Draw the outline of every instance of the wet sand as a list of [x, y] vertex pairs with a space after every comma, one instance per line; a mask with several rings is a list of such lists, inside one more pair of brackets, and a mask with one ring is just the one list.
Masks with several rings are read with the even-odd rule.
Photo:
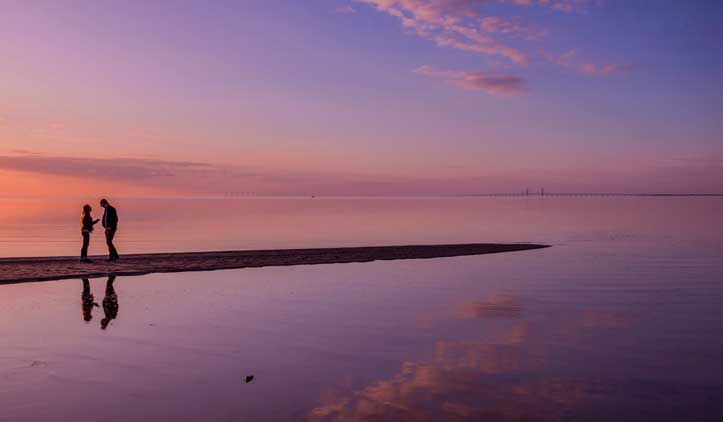
[[128, 276], [155, 273], [195, 271], [206, 271], [254, 267], [327, 264], [362, 262], [381, 260], [422, 259], [476, 255], [537, 249], [548, 247], [548, 245], [528, 244], [453, 244], [449, 245], [421, 245], [304, 249], [233, 251], [123, 255], [119, 261], [108, 263], [104, 257], [95, 256], [92, 263], [82, 263], [75, 257], [0, 258], [0, 284], [10, 284], [22, 282], [101, 277], [111, 274]]

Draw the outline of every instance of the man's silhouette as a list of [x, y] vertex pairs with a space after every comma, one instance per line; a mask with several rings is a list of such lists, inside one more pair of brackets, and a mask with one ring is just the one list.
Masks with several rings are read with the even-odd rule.
[[113, 244], [113, 240], [117, 230], [118, 221], [118, 217], [116, 209], [108, 203], [107, 199], [101, 199], [100, 204], [104, 209], [104, 212], [102, 220], [102, 225], [105, 229], [106, 242], [109, 250], [109, 261], [114, 261], [119, 259], [118, 252]]
[[102, 304], [105, 316], [101, 321], [101, 329], [105, 330], [110, 322], [117, 317], [119, 308], [118, 302], [118, 298], [113, 286], [116, 276], [114, 275], [110, 275], [107, 281], [105, 295]]

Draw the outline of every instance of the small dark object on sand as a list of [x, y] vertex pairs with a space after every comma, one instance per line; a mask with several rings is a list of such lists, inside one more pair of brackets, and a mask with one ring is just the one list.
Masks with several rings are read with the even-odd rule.
[[252, 375], [247, 375], [245, 378], [245, 382], [248, 383], [250, 383], [254, 378], [254, 376]]

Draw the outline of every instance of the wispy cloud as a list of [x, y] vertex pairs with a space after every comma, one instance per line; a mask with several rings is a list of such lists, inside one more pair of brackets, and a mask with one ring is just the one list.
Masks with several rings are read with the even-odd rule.
[[539, 0], [538, 4], [542, 6], [546, 6], [551, 8], [557, 10], [569, 13], [574, 12], [585, 12], [591, 7], [597, 6], [598, 7], [602, 6], [604, 2], [603, 0]]
[[17, 149], [14, 155], [0, 156], [0, 169], [54, 175], [77, 177], [91, 177], [95, 179], [133, 182], [155, 179], [223, 172], [223, 170], [204, 163], [136, 158], [93, 159], [89, 158], [47, 156]]
[[597, 6], [602, 6], [604, 0], [498, 0], [498, 3], [503, 3], [521, 6], [536, 6], [547, 7], [559, 11], [568, 13], [577, 12], [581, 13], [587, 11], [590, 7]]
[[22, 149], [15, 149], [10, 151], [10, 153], [14, 155], [40, 155], [40, 153]]
[[357, 10], [351, 6], [349, 5], [345, 5], [347, 6], [341, 6], [336, 8], [334, 11], [339, 14], [352, 14], [357, 13]]
[[521, 51], [497, 40], [481, 27], [482, 23], [481, 6], [488, 1], [480, 0], [356, 0], [360, 2], [370, 4], [380, 11], [399, 18], [403, 27], [423, 38], [431, 40], [441, 47], [449, 47], [464, 51], [487, 55], [504, 57], [519, 65], [525, 66], [529, 64], [529, 57]]
[[628, 72], [633, 68], [629, 65], [612, 63], [602, 64], [586, 63], [582, 63], [579, 67], [582, 73], [589, 75], [604, 75], [602, 76], [624, 73]]
[[438, 45], [488, 55], [504, 57], [519, 65], [527, 66], [530, 60], [527, 54], [494, 38], [490, 34], [500, 35], [530, 40], [540, 39], [547, 31], [533, 28], [520, 18], [504, 18], [483, 13], [485, 6], [495, 3], [516, 6], [537, 6], [565, 12], [584, 12], [592, 5], [601, 5], [603, 0], [355, 0], [355, 1], [372, 5], [379, 11], [397, 17], [403, 26], [419, 36], [433, 41]]
[[[602, 0], [354, 0], [372, 6], [377, 10], [397, 18], [405, 29], [420, 37], [431, 41], [440, 47], [446, 47], [486, 56], [505, 58], [514, 64], [525, 67], [531, 63], [531, 55], [520, 48], [519, 41], [535, 41], [544, 38], [548, 30], [536, 26], [517, 16], [505, 17], [488, 13], [492, 9], [487, 7], [497, 3], [514, 7], [542, 7], [568, 13], [575, 12], [583, 13], [593, 5], [602, 6]], [[466, 90], [478, 90], [494, 96], [515, 96], [525, 91], [524, 81], [517, 76], [481, 71], [439, 71], [428, 65], [417, 68], [415, 72], [431, 77], [445, 78], [449, 84]], [[549, 61], [564, 67], [573, 67], [578, 71], [587, 75], [611, 75], [629, 70], [629, 66], [610, 63], [598, 64], [575, 61], [575, 49], [558, 57], [544, 55]], [[510, 44], [513, 39], [518, 43]]]
[[543, 57], [552, 63], [567, 68], [571, 68], [579, 72], [589, 76], [608, 76], [618, 74], [628, 73], [633, 69], [633, 65], [617, 63], [599, 63], [587, 62], [578, 58], [578, 50], [572, 49], [560, 55], [554, 55], [543, 53]]
[[557, 65], [565, 67], [571, 66], [577, 54], [577, 50], [572, 49], [558, 55], [545, 52], [542, 53], [543, 57], [548, 61]]
[[482, 91], [490, 95], [507, 97], [521, 94], [525, 91], [524, 82], [521, 78], [510, 75], [498, 75], [477, 71], [460, 71], [438, 70], [428, 64], [415, 69], [415, 72], [430, 77], [443, 78], [450, 84], [459, 88], [470, 90], [477, 90]]
[[[121, 184], [133, 187], [133, 190], [149, 188], [159, 192], [211, 194], [243, 191], [271, 195], [297, 195], [307, 193], [331, 195], [357, 194], [362, 195], [391, 194], [421, 194], [439, 191], [447, 182], [434, 179], [383, 174], [359, 174], [352, 172], [321, 172], [301, 169], [234, 166], [223, 166], [191, 161], [176, 161], [138, 156], [121, 156], [110, 158], [90, 158], [46, 155], [26, 150], [15, 150], [0, 156], [0, 171], [21, 172], [31, 175], [48, 176], [48, 193], [54, 190], [54, 177], [71, 177], [77, 179], [76, 190], [93, 189], [103, 185], [114, 186]], [[1, 184], [0, 194], [4, 193]]]
[[504, 34], [513, 38], [529, 40], [537, 40], [543, 38], [548, 32], [544, 30], [535, 28], [531, 25], [519, 17], [507, 18], [496, 16], [489, 16], [480, 19], [480, 28], [484, 31], [490, 33]]

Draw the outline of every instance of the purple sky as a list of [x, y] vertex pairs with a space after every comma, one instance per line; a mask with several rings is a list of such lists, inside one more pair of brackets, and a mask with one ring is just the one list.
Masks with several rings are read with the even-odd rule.
[[252, 0], [243, 1], [108, 1], [5, 1], [0, 26], [0, 193], [54, 193], [58, 184], [79, 178], [77, 189], [115, 190], [119, 193], [186, 193], [255, 192], [261, 194], [441, 194], [518, 191], [545, 186], [548, 191], [687, 192], [723, 192], [723, 6], [718, 1], [554, 0]]

